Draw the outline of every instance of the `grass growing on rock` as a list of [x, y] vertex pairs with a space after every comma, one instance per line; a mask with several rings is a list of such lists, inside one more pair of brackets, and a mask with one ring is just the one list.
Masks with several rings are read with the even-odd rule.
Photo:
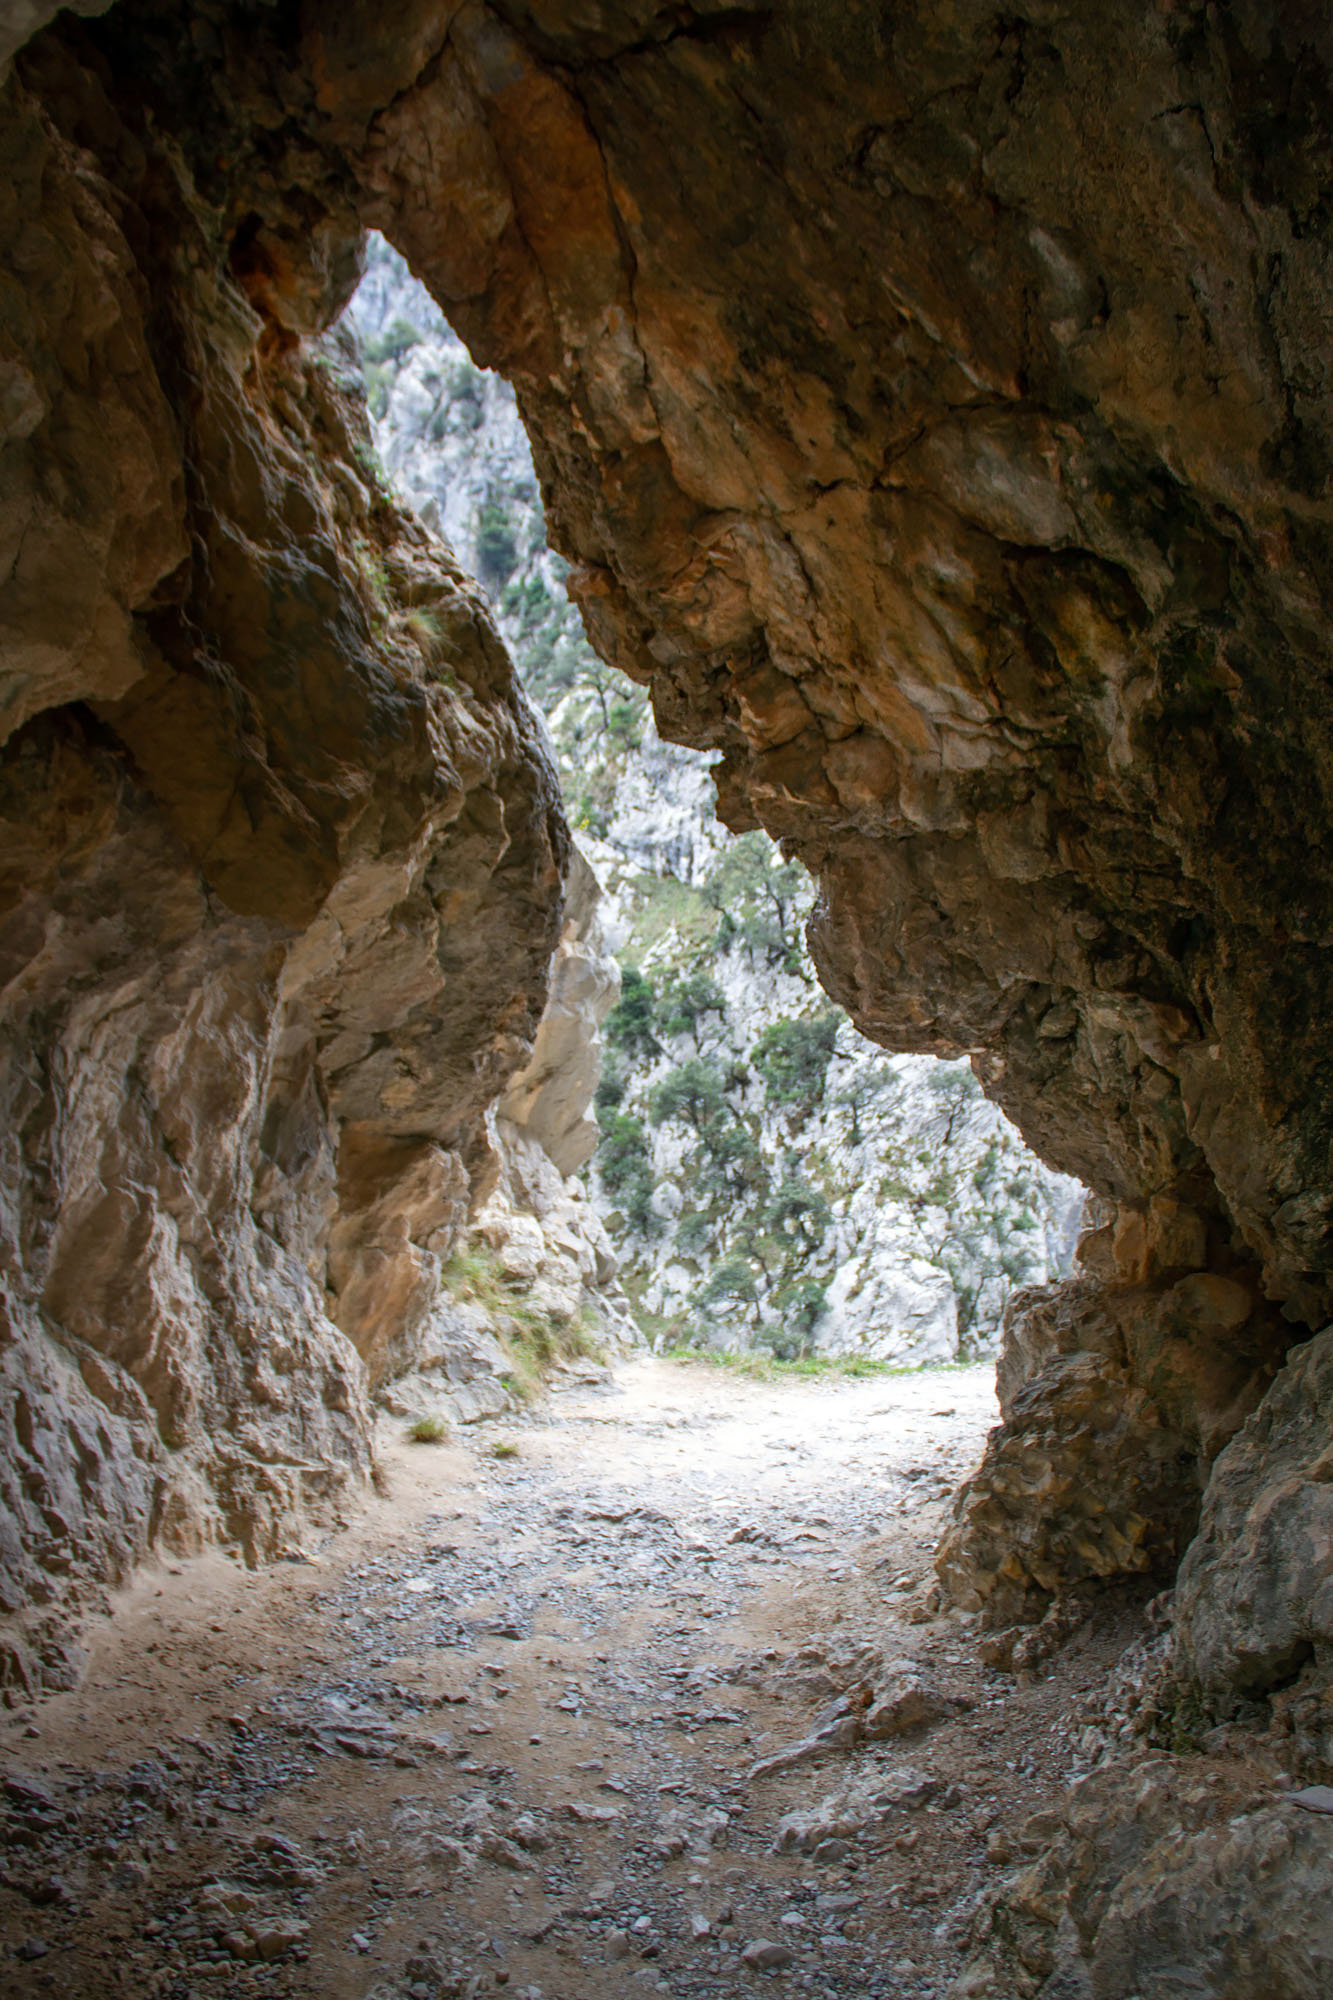
[[595, 1336], [596, 1316], [586, 1307], [569, 1320], [530, 1304], [523, 1295], [522, 1281], [507, 1279], [487, 1245], [475, 1242], [455, 1249], [441, 1273], [445, 1289], [456, 1298], [469, 1300], [482, 1308], [508, 1363], [499, 1380], [517, 1402], [530, 1406], [543, 1396], [549, 1376], [561, 1363], [581, 1359], [602, 1359]]

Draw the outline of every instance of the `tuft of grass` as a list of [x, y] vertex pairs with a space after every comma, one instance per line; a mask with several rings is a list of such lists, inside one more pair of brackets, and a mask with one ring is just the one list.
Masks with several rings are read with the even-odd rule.
[[517, 1458], [520, 1454], [518, 1445], [512, 1442], [504, 1440], [498, 1440], [491, 1446], [491, 1456], [499, 1460], [508, 1460]]
[[520, 1404], [533, 1404], [543, 1395], [550, 1370], [562, 1359], [602, 1358], [593, 1334], [597, 1323], [595, 1312], [585, 1306], [570, 1322], [528, 1305], [518, 1288], [507, 1282], [499, 1271], [493, 1254], [484, 1244], [471, 1244], [455, 1249], [443, 1269], [444, 1286], [456, 1297], [470, 1298], [484, 1309], [508, 1363], [499, 1380]]
[[434, 1443], [442, 1441], [446, 1437], [448, 1428], [444, 1419], [437, 1415], [426, 1415], [415, 1420], [408, 1430], [408, 1438], [415, 1443]]

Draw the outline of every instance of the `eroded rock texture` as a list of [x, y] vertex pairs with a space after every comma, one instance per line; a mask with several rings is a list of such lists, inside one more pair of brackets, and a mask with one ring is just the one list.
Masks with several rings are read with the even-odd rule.
[[117, 1579], [155, 1537], [179, 1547], [224, 1535], [254, 1556], [272, 1553], [368, 1470], [366, 1386], [410, 1360], [437, 1299], [439, 1265], [490, 1162], [482, 1114], [530, 1049], [559, 927], [567, 838], [540, 736], [482, 606], [446, 551], [379, 491], [345, 354], [312, 336], [336, 313], [359, 269], [356, 229], [295, 271], [250, 284], [177, 150], [117, 108], [105, 81], [49, 41], [6, 88], [4, 234], [6, 744], [1, 768], [3, 1057], [0, 1609], [26, 1614], [3, 1639], [4, 1675], [23, 1684], [53, 1673], [51, 1608], [67, 1579]]
[[[466, 1045], [338, 1001], [324, 903], [369, 850], [366, 904], [404, 969], [372, 991], [417, 1023], [430, 1016], [426, 902], [468, 931], [474, 880], [531, 883], [557, 864], [537, 771], [507, 698], [429, 688], [389, 664], [417, 546], [354, 478], [312, 498], [297, 403], [320, 396], [303, 348], [345, 295], [358, 218], [386, 231], [483, 361], [511, 376], [532, 435], [550, 519], [597, 645], [651, 687], [664, 733], [720, 752], [723, 816], [782, 836], [821, 879], [813, 945], [829, 989], [890, 1047], [969, 1053], [1035, 1147], [1113, 1205], [1078, 1289], [1014, 1319], [1006, 1423], [965, 1501], [945, 1558], [951, 1587], [999, 1615], [1040, 1604], [1072, 1576], [1167, 1568], [1192, 1528], [1211, 1460], [1260, 1401], [1289, 1341], [1319, 1326], [1330, 1309], [1329, 806], [1329, 23], [1302, 0], [1277, 5], [901, 8], [397, 0], [300, 10], [123, 2], [102, 21], [48, 30], [19, 66], [59, 119], [61, 169], [104, 214], [60, 225], [72, 240], [136, 245], [84, 254], [92, 317], [56, 283], [31, 289], [54, 328], [73, 309], [80, 339], [50, 388], [15, 376], [15, 431], [62, 463], [89, 384], [146, 466], [124, 489], [52, 480], [41, 503], [71, 540], [68, 636], [57, 647], [18, 589], [25, 671], [13, 698], [91, 704], [57, 724], [123, 764], [208, 890], [205, 935], [302, 937], [278, 993], [331, 1012], [327, 1081], [344, 1124], [329, 1265], [339, 1313], [376, 1367], [416, 1298], [414, 1271], [461, 1182], [448, 1162], [484, 1082], [437, 1059]], [[481, 804], [449, 821], [459, 872], [391, 893], [379, 857], [415, 848], [433, 766], [414, 730], [442, 712], [450, 750], [507, 721], [513, 748], [481, 753]], [[446, 990], [490, 1049], [533, 1015], [534, 932], [513, 1019], [493, 1020], [457, 954]], [[304, 1104], [301, 1030], [276, 1067], [286, 1104]], [[383, 741], [399, 767], [390, 786], [358, 776]], [[301, 1213], [320, 1175], [293, 1140]], [[144, 386], [136, 341], [150, 350], [162, 394]], [[119, 269], [157, 278], [149, 306]]]
[[1176, 1641], [1179, 1671], [1187, 1684], [1201, 1689], [1214, 1713], [1231, 1716], [1269, 1695], [1278, 1741], [1294, 1768], [1333, 1782], [1333, 1329], [1295, 1350], [1264, 1403], [1219, 1459], [1206, 1495], [1200, 1528], [1180, 1572], [1176, 1603]]
[[[322, 203], [346, 198], [400, 246], [482, 360], [511, 375], [533, 437], [549, 515], [597, 644], [652, 690], [665, 733], [720, 751], [723, 815], [783, 836], [820, 876], [814, 945], [826, 982], [868, 1032], [894, 1047], [972, 1053], [989, 1088], [1043, 1154], [1115, 1204], [1087, 1289], [1055, 1306], [1062, 1332], [1025, 1389], [1052, 1478], [1013, 1482], [999, 1442], [950, 1548], [949, 1575], [971, 1600], [1040, 1603], [1065, 1571], [1066, 1523], [1014, 1538], [1003, 1576], [990, 1544], [992, 1522], [1050, 1513], [1044, 1498], [1093, 1482], [1104, 1528], [1092, 1570], [1167, 1566], [1191, 1528], [1210, 1459], [1265, 1389], [1295, 1323], [1316, 1326], [1329, 1306], [1327, 973], [1330, 704], [1324, 602], [1329, 551], [1328, 27], [1311, 9], [1169, 9], [1121, 0], [1094, 13], [785, 7], [403, 6], [392, 37], [364, 9], [332, 9], [265, 79], [321, 153], [284, 163]], [[1129, 1398], [1125, 1446], [1095, 1444]], [[235, 56], [235, 89], [256, 88], [254, 58]]]
[[1212, 1769], [1157, 1756], [1132, 1762], [1086, 1778], [1070, 1795], [1048, 1852], [1017, 1877], [978, 1923], [979, 1945], [950, 2000], [1116, 2000], [1132, 1993], [1156, 2000], [1190, 1992], [1208, 1996], [1263, 1994], [1267, 2000], [1313, 2000], [1325, 1990], [1333, 1960], [1333, 1920], [1327, 1901], [1329, 1830], [1320, 1817], [1262, 1791], [1264, 1773], [1240, 1768]]

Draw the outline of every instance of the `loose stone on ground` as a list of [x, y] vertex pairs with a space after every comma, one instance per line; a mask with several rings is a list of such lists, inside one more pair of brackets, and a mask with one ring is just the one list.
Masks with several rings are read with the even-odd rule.
[[[559, 1394], [544, 1415], [506, 1426], [518, 1456], [384, 1440], [388, 1490], [360, 1523], [300, 1564], [249, 1575], [219, 1555], [143, 1577], [95, 1632], [85, 1683], [2, 1725], [5, 1854], [0, 1899], [5, 1994], [356, 2000], [429, 2000], [502, 1991], [554, 2000], [628, 2000], [641, 1991], [722, 2000], [757, 1983], [823, 2000], [944, 2000], [967, 1958], [986, 1891], [1042, 1814], [1058, 1810], [1108, 1668], [1129, 1635], [1113, 1614], [1084, 1624], [1025, 1684], [979, 1655], [972, 1618], [931, 1614], [924, 1589], [942, 1509], [916, 1500], [912, 1470], [928, 1452], [946, 1484], [967, 1469], [994, 1411], [987, 1370], [950, 1375], [947, 1418], [931, 1377], [764, 1384], [644, 1359]], [[1291, 1821], [1328, 1823], [1290, 1803]]]

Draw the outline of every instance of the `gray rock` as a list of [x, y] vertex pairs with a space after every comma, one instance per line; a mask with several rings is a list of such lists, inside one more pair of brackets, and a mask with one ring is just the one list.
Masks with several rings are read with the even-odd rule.
[[766, 1939], [758, 1939], [746, 1944], [741, 1951], [742, 1962], [755, 1969], [778, 1970], [794, 1964], [794, 1953], [787, 1945]]
[[882, 1739], [924, 1728], [954, 1712], [958, 1704], [915, 1674], [899, 1676], [880, 1692], [864, 1715], [863, 1726], [865, 1736], [870, 1739]]
[[1043, 2000], [1173, 2000], [1187, 1991], [1193, 2000], [1228, 2000], [1244, 1994], [1283, 2000], [1327, 2000], [1333, 1966], [1333, 1850], [1324, 1818], [1290, 1809], [1290, 1801], [1258, 1797], [1242, 1776], [1158, 1757], [1108, 1766], [1074, 1787], [1053, 1843], [1043, 1857], [1011, 1879], [984, 1917], [985, 1943], [953, 1990], [956, 1999], [1032, 1991], [1035, 1977]]
[[1333, 1486], [1329, 1477], [1329, 1441], [1333, 1433], [1333, 1327], [1293, 1351], [1259, 1408], [1217, 1459], [1206, 1491], [1199, 1530], [1181, 1566], [1176, 1593], [1176, 1656], [1179, 1668], [1201, 1691], [1215, 1714], [1225, 1718], [1246, 1698], [1274, 1693], [1277, 1724], [1292, 1735], [1298, 1760], [1307, 1765], [1333, 1764]]

